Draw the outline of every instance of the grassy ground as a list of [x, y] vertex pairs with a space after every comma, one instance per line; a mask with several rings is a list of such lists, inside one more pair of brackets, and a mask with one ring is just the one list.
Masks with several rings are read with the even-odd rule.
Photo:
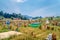
[[[15, 35], [7, 39], [3, 39], [6, 40], [45, 40], [45, 39], [49, 33], [56, 33], [57, 37], [57, 40], [60, 40], [60, 30], [58, 30], [59, 26], [58, 28], [57, 26], [55, 30], [46, 30], [48, 29], [44, 30], [37, 28], [25, 27], [21, 27], [18, 29], [20, 30], [18, 31], [23, 33], [23, 35], [19, 35], [17, 36]], [[33, 35], [32, 33], [33, 31]], [[54, 26], [54, 28], [55, 28], [55, 27]]]
[[[45, 40], [45, 39], [48, 35], [48, 34], [52, 33], [56, 33], [57, 37], [57, 40], [60, 40], [60, 27], [58, 26], [49, 25], [50, 29], [44, 29], [36, 28], [28, 27], [24, 27], [22, 24], [22, 26], [18, 28], [18, 31], [23, 33], [23, 35], [21, 35], [15, 36], [17, 35], [11, 36], [12, 37], [5, 39], [1, 39], [4, 40]], [[0, 32], [5, 32], [10, 31], [11, 30], [16, 31], [17, 26], [14, 24], [15, 25], [11, 24], [10, 27], [11, 27], [10, 30], [8, 30], [8, 28], [5, 24], [5, 26], [1, 24], [0, 25]], [[52, 26], [54, 29], [55, 30], [51, 30]]]

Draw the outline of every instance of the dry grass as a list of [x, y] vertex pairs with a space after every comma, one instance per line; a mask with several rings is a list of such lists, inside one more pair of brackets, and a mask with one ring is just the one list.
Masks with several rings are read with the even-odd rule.
[[[47, 29], [45, 30], [37, 28], [28, 27], [24, 27], [24, 23], [23, 21], [21, 25], [18, 29], [18, 31], [24, 33], [23, 35], [15, 36], [13, 36], [7, 39], [3, 39], [6, 40], [45, 40], [45, 39], [49, 33], [54, 33], [55, 32], [57, 36], [57, 40], [60, 40], [60, 30], [58, 30], [60, 27], [56, 26], [49, 25], [50, 29], [48, 31]], [[10, 31], [11, 30], [14, 30], [15, 31], [17, 27], [17, 22], [12, 22], [14, 23], [10, 25], [11, 27]], [[0, 30], [4, 29], [4, 27], [3, 28], [1, 23], [0, 25]], [[54, 30], [51, 30], [52, 27], [54, 27]], [[6, 29], [8, 27], [6, 26], [5, 26]], [[13, 24], [14, 24], [14, 25], [13, 26]]]

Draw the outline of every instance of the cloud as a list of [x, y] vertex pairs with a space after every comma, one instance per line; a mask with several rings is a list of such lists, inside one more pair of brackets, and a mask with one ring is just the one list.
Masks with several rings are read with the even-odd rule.
[[24, 2], [26, 0], [17, 0], [17, 2]]
[[47, 0], [36, 0], [42, 2]]
[[26, 1], [27, 0], [11, 0], [11, 1], [19, 3], [22, 3]]

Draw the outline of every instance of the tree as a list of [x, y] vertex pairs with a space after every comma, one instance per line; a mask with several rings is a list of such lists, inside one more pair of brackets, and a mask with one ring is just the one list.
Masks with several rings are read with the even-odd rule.
[[17, 18], [25, 20], [29, 19], [25, 16], [21, 15], [21, 13], [18, 14], [14, 13], [10, 14], [6, 12], [4, 14], [3, 11], [0, 11], [0, 16], [5, 18], [9, 18], [14, 19], [12, 18]]
[[0, 16], [3, 16], [3, 11], [0, 11]]

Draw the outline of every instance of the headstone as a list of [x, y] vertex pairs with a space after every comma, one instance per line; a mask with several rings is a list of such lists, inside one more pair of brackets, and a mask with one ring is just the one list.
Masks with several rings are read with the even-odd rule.
[[8, 27], [8, 29], [10, 29], [9, 24], [10, 26], [10, 20], [8, 20], [7, 19], [6, 24]]
[[46, 20], [46, 24], [49, 24], [49, 20]]
[[56, 40], [56, 34], [54, 32], [53, 34], [49, 34], [47, 38], [45, 39], [48, 40]]
[[45, 39], [48, 40], [52, 40], [52, 34], [49, 34], [47, 38]]
[[48, 39], [51, 40], [52, 40], [52, 34], [49, 34]]
[[10, 20], [7, 20], [6, 23], [8, 26], [10, 24]]

